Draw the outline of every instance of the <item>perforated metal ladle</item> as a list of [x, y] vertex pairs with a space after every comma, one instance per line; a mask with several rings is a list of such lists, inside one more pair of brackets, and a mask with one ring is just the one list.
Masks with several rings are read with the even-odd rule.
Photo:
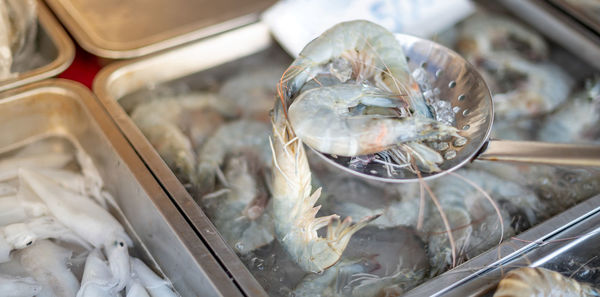
[[[434, 42], [403, 34], [396, 34], [397, 38], [402, 46], [411, 70], [421, 67], [426, 72], [433, 89], [437, 88], [440, 92], [438, 97], [450, 103], [456, 114], [456, 127], [462, 130], [460, 134], [468, 139], [466, 144], [456, 147], [451, 141], [448, 148], [440, 152], [446, 158], [440, 166], [441, 172], [421, 173], [422, 179], [431, 179], [458, 168], [476, 159], [481, 160], [588, 167], [600, 167], [600, 146], [590, 145], [579, 145], [522, 141], [513, 141], [489, 139], [493, 121], [493, 106], [491, 94], [483, 79], [476, 69], [457, 53]], [[315, 151], [324, 159], [342, 169], [365, 178], [395, 183], [416, 181], [418, 176], [404, 169], [392, 174], [383, 164], [372, 162], [363, 167], [350, 166], [351, 158], [328, 155]]]

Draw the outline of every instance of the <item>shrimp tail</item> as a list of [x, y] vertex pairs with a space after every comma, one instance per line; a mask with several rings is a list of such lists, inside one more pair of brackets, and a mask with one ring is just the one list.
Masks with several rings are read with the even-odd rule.
[[[274, 139], [271, 143], [273, 155], [273, 211], [275, 222], [275, 229], [277, 237], [291, 257], [304, 271], [319, 272], [324, 270], [338, 262], [352, 235], [378, 216], [366, 217], [356, 224], [352, 224], [351, 217], [340, 221], [338, 215], [332, 215], [324, 217], [316, 217], [321, 206], [314, 206], [321, 194], [320, 188], [311, 193], [311, 174], [304, 148], [301, 141], [296, 137], [284, 115], [281, 104], [277, 104], [273, 116], [273, 123]], [[327, 234], [325, 238], [319, 236], [316, 231], [327, 226]]]

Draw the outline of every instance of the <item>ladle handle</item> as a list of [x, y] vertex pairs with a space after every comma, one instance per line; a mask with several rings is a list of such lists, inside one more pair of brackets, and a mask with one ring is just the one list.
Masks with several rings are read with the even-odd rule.
[[600, 145], [590, 145], [551, 143], [527, 141], [494, 140], [490, 139], [485, 149], [476, 158], [480, 160], [501, 161], [521, 163], [557, 165], [595, 167], [600, 167]]

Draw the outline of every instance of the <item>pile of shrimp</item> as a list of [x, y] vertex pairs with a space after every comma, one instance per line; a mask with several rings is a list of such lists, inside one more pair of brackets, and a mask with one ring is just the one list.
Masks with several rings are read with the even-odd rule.
[[2, 0], [0, 3], [0, 80], [12, 77], [17, 72], [28, 67], [23, 65], [31, 63], [32, 54], [35, 49], [35, 39], [37, 31], [36, 0]]
[[83, 151], [77, 141], [67, 135], [48, 135], [3, 153], [0, 157], [0, 296], [124, 296], [179, 296], [172, 289], [169, 281], [163, 280], [140, 260], [129, 255], [129, 248], [133, 248], [133, 243], [123, 227], [106, 209], [118, 209], [112, 196], [104, 190], [102, 180], [90, 157]]
[[[403, 60], [393, 48], [394, 41], [378, 29], [359, 23], [345, 31], [379, 34], [376, 38], [322, 38], [307, 48], [318, 53], [321, 47], [333, 47], [339, 58], [303, 56], [286, 70], [284, 64], [260, 59], [259, 66], [238, 70], [230, 78], [203, 78], [205, 87], [202, 91], [177, 88], [132, 98], [127, 109], [140, 129], [201, 206], [223, 237], [269, 294], [275, 296], [397, 296], [432, 277], [440, 274], [497, 245], [501, 240], [517, 234], [600, 191], [598, 171], [544, 166], [518, 166], [502, 164], [475, 163], [427, 184], [394, 185], [364, 180], [332, 168], [304, 148], [303, 142], [336, 156], [363, 154], [362, 159], [386, 162], [396, 170], [435, 171], [443, 160], [433, 144], [460, 139], [451, 122], [439, 123], [438, 110], [422, 96]], [[505, 138], [550, 140], [546, 133], [567, 142], [594, 141], [598, 124], [597, 89], [595, 80], [569, 96], [575, 80], [548, 59], [549, 47], [541, 37], [525, 27], [496, 15], [476, 16], [457, 26], [457, 49], [483, 70], [499, 69], [484, 75], [500, 102], [494, 133]], [[498, 31], [473, 34], [467, 32], [473, 28]], [[345, 123], [336, 126], [331, 117], [341, 117]], [[379, 126], [375, 125], [381, 118], [390, 120]], [[574, 120], [571, 113], [586, 113]], [[477, 42], [466, 40], [468, 36], [477, 36]], [[514, 100], [523, 95], [527, 102]], [[485, 25], [486, 16], [493, 25]], [[352, 98], [343, 102], [334, 98]]]

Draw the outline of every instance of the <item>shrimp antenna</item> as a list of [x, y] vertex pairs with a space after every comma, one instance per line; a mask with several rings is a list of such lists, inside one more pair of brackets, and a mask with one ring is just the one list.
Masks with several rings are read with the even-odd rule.
[[498, 217], [499, 223], [500, 223], [501, 231], [500, 239], [498, 244], [502, 243], [504, 234], [504, 224], [500, 210], [498, 206], [488, 193], [475, 183], [469, 180], [463, 176], [455, 172], [449, 172], [449, 174], [456, 177], [460, 179], [474, 188], [478, 191], [483, 194], [483, 195], [490, 203], [494, 209]]
[[418, 177], [419, 182], [425, 189], [428, 193], [434, 203], [443, 222], [448, 236], [451, 248], [452, 258], [452, 267], [456, 267], [456, 246], [450, 225], [445, 213], [439, 201], [427, 183], [422, 178], [421, 174], [419, 170], [417, 170], [416, 173]]

